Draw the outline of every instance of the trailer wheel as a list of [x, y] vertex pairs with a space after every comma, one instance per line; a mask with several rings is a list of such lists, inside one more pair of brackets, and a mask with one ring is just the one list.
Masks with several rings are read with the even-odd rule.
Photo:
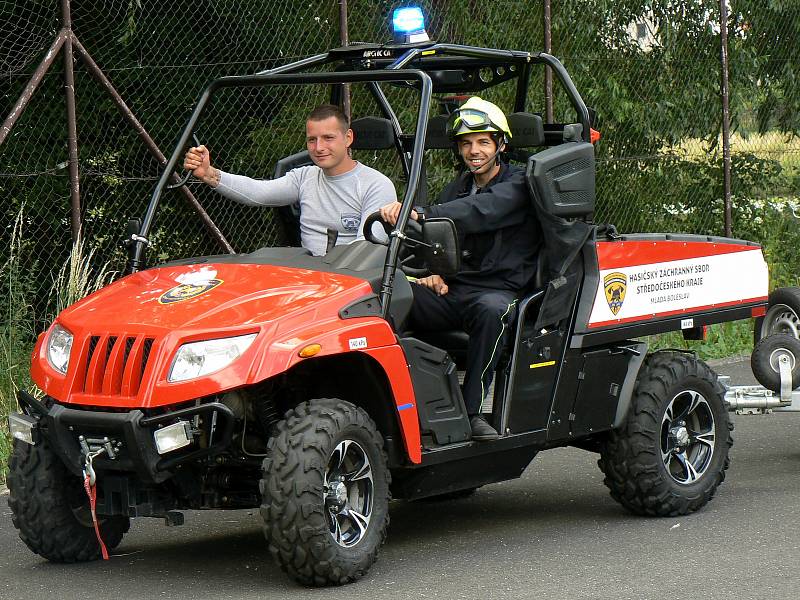
[[781, 333], [790, 335], [796, 339], [800, 339], [800, 288], [796, 287], [777, 288], [769, 295], [768, 306], [765, 316], [756, 319], [754, 331], [754, 345], [758, 344], [762, 339], [775, 334]]
[[[42, 439], [35, 447], [15, 439], [9, 464], [8, 485], [10, 493], [8, 503], [12, 513], [12, 522], [19, 531], [19, 537], [33, 551], [51, 562], [68, 563], [96, 560], [102, 555], [91, 518], [88, 501], [81, 479], [70, 472], [61, 460], [51, 449], [46, 439]], [[117, 547], [130, 526], [130, 518], [122, 516], [99, 517], [101, 537], [109, 550]]]
[[263, 463], [263, 477], [260, 483], [262, 498], [261, 514], [265, 524], [264, 531], [271, 554], [284, 571], [301, 584], [313, 586], [338, 585], [355, 581], [365, 574], [377, 558], [378, 551], [385, 538], [389, 519], [388, 511], [390, 475], [382, 437], [366, 412], [350, 403], [337, 399], [318, 399], [302, 403], [287, 413], [285, 419], [278, 423], [275, 434], [268, 443], [268, 453]]
[[728, 466], [733, 427], [724, 404], [724, 391], [715, 374], [704, 362], [691, 355], [677, 352], [658, 352], [647, 357], [638, 377], [628, 415], [620, 429], [611, 432], [602, 447], [599, 465], [605, 476], [604, 483], [610, 490], [612, 497], [633, 513], [652, 516], [678, 516], [696, 511], [708, 502], [724, 479]]
[[777, 334], [769, 336], [758, 342], [751, 356], [751, 368], [756, 379], [762, 385], [776, 393], [780, 393], [780, 377], [779, 360], [783, 355], [788, 358], [792, 381], [792, 389], [796, 389], [800, 384], [800, 340], [788, 334]]

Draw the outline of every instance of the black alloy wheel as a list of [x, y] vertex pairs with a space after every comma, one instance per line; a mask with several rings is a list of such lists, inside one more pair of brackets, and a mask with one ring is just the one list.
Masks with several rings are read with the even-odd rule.
[[329, 531], [335, 542], [346, 549], [359, 543], [364, 537], [369, 527], [374, 505], [374, 484], [371, 465], [367, 454], [359, 443], [348, 439], [339, 443], [331, 454], [324, 475], [323, 494]]
[[662, 460], [666, 470], [676, 483], [686, 485], [694, 483], [703, 476], [711, 464], [715, 447], [715, 422], [712, 410], [707, 399], [700, 393], [694, 390], [685, 390], [674, 396], [665, 410], [661, 428], [661, 448]]

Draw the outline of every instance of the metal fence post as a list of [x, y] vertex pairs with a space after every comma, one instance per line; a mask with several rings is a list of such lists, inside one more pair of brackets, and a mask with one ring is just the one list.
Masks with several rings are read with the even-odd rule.
[[[144, 127], [140, 122], [76, 36], [72, 33], [71, 40], [88, 71], [108, 94], [114, 102], [123, 118], [134, 130], [151, 154], [163, 165], [167, 165], [167, 159]], [[192, 209], [196, 212], [211, 235], [226, 252], [231, 253], [236, 252], [191, 191], [185, 186], [181, 186], [178, 190]], [[178, 177], [174, 174], [172, 182], [178, 182]]]
[[74, 73], [74, 59], [72, 39], [72, 29], [70, 0], [62, 0], [62, 12], [63, 28], [70, 34], [64, 42], [64, 78], [66, 102], [67, 124], [67, 136], [71, 210], [70, 217], [73, 242], [77, 242], [80, 235], [81, 224], [80, 189], [78, 154], [77, 126]]
[[728, 14], [727, 0], [720, 0], [720, 27], [721, 49], [721, 85], [722, 107], [722, 130], [723, 164], [724, 208], [724, 230], [727, 237], [732, 237], [731, 177], [730, 132], [729, 85], [728, 73], [729, 67], [727, 26]]
[[62, 28], [47, 51], [41, 63], [38, 65], [14, 106], [0, 128], [0, 145], [2, 145], [13, 127], [26, 108], [38, 86], [55, 60], [63, 45], [70, 35], [69, 31]]
[[[347, 0], [340, 0], [339, 4], [340, 8], [340, 36], [342, 47], [349, 45], [348, 12]], [[349, 120], [351, 116], [350, 88], [349, 84], [343, 84], [343, 111]]]
[[[544, 91], [545, 95], [545, 115], [547, 123], [552, 123], [554, 119], [553, 112], [553, 85], [552, 72], [549, 66], [545, 66], [545, 73]], [[543, 0], [543, 21], [544, 43], [544, 53], [552, 54], [552, 48], [551, 27], [552, 23], [551, 16], [551, 5], [550, 0]]]

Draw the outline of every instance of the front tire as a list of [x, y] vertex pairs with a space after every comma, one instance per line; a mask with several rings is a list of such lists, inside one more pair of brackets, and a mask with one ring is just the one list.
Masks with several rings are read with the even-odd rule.
[[733, 425], [729, 420], [724, 401], [724, 390], [713, 371], [702, 361], [691, 355], [677, 352], [660, 352], [648, 356], [639, 374], [629, 412], [622, 426], [610, 433], [601, 450], [599, 465], [605, 476], [604, 482], [614, 499], [635, 514], [661, 517], [685, 515], [701, 508], [710, 500], [723, 480], [728, 467]]
[[[81, 479], [70, 472], [61, 460], [51, 449], [46, 439], [42, 439], [35, 447], [15, 439], [9, 464], [8, 485], [10, 493], [8, 501], [14, 526], [19, 530], [19, 537], [35, 553], [52, 562], [63, 563], [85, 562], [100, 558], [101, 552], [91, 518], [88, 500]], [[117, 547], [130, 526], [130, 518], [122, 516], [100, 517], [100, 531], [103, 540], [109, 550]]]
[[366, 412], [348, 402], [336, 399], [319, 399], [302, 403], [287, 413], [286, 418], [278, 423], [275, 435], [270, 439], [260, 487], [263, 499], [261, 509], [265, 534], [271, 554], [284, 571], [301, 584], [314, 586], [339, 585], [355, 581], [365, 574], [377, 558], [378, 550], [385, 539], [389, 518], [388, 511], [390, 477], [382, 438]]

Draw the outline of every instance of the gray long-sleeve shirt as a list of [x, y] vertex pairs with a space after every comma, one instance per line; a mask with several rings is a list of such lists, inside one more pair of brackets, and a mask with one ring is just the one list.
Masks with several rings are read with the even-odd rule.
[[314, 255], [320, 256], [325, 254], [327, 245], [327, 230], [332, 229], [338, 232], [337, 245], [347, 244], [364, 237], [361, 225], [369, 215], [383, 206], [396, 200], [396, 192], [391, 180], [380, 172], [360, 163], [356, 163], [356, 167], [342, 175], [328, 176], [318, 166], [307, 166], [291, 170], [285, 176], [272, 180], [256, 180], [244, 176], [220, 172], [220, 183], [215, 189], [226, 197], [247, 205], [256, 206], [285, 206], [300, 201], [300, 225], [302, 245]]

